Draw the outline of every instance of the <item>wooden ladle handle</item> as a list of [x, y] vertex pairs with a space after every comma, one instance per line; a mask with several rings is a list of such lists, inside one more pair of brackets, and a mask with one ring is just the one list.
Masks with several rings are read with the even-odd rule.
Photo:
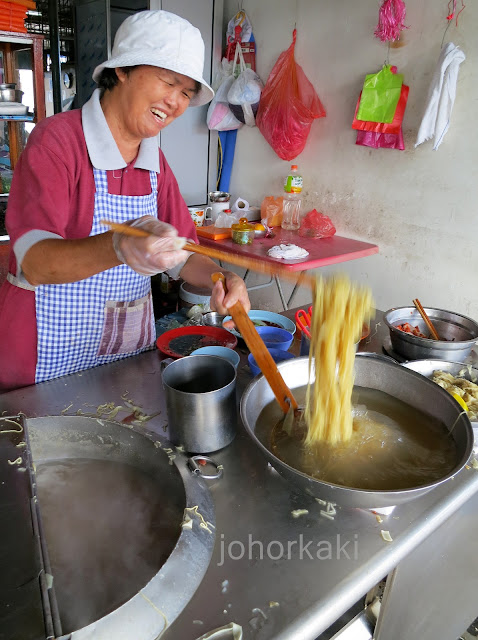
[[[286, 384], [279, 371], [276, 364], [240, 301], [228, 308], [232, 317], [247, 346], [254, 357], [258, 366], [261, 370], [268, 382], [283, 412], [287, 413], [292, 406], [293, 410], [298, 408], [298, 404], [291, 391]], [[225, 277], [223, 273], [217, 272], [211, 276], [213, 282], [222, 281], [225, 291], [227, 292]]]

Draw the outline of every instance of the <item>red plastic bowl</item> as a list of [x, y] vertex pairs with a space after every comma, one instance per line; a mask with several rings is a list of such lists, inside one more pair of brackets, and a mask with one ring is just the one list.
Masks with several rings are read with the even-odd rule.
[[208, 346], [222, 346], [234, 349], [236, 347], [238, 340], [232, 333], [225, 329], [211, 326], [186, 326], [166, 331], [156, 339], [156, 347], [166, 356], [174, 358], [180, 358], [188, 355], [198, 348]]

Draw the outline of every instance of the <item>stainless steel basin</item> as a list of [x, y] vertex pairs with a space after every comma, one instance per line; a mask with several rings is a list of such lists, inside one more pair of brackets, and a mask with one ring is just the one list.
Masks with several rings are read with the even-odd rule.
[[[85, 626], [72, 630], [71, 640], [132, 640], [155, 640], [179, 615], [199, 586], [211, 559], [215, 536], [214, 532], [215, 518], [212, 498], [203, 480], [192, 474], [187, 465], [187, 458], [166, 441], [151, 433], [140, 432], [114, 422], [79, 416], [29, 418], [28, 425], [33, 459], [38, 473], [40, 513], [41, 509], [41, 469], [53, 464], [67, 465], [73, 462], [92, 461], [105, 465], [116, 464], [124, 466], [140, 477], [146, 474], [166, 502], [173, 503], [172, 509], [165, 508], [165, 513], [175, 514], [176, 540], [169, 539], [165, 551], [167, 559], [139, 588], [135, 579], [136, 563], [134, 558], [129, 572], [122, 570], [117, 572], [117, 581], [131, 585], [130, 592], [120, 605], [112, 599], [112, 608], [97, 619], [95, 615], [96, 604], [92, 595], [90, 616]], [[114, 502], [128, 514], [132, 507], [113, 486], [110, 498], [106, 503], [101, 528], [107, 530], [110, 525], [110, 502]], [[110, 530], [112, 542], [120, 540], [125, 552], [133, 541], [124, 537], [124, 530]], [[59, 518], [69, 518], [78, 505], [74, 495], [65, 504]], [[85, 574], [84, 581], [91, 580], [91, 594], [101, 587], [102, 569], [96, 576]], [[81, 573], [84, 562], [80, 554], [72, 553], [72, 572]], [[189, 508], [188, 513], [192, 521], [192, 528], [182, 528], [184, 508]], [[139, 532], [145, 524], [136, 510], [135, 516]], [[60, 585], [56, 584], [57, 600], [61, 603]], [[73, 607], [77, 604], [73, 596], [65, 605]], [[154, 544], [165, 544], [160, 534]], [[202, 519], [212, 526], [200, 527]], [[141, 549], [136, 562], [141, 560]], [[98, 491], [106, 488], [98, 485]], [[118, 567], [122, 565], [118, 557]]]
[[[268, 417], [272, 425], [280, 419], [281, 411], [264, 376], [257, 377], [249, 384], [241, 399], [241, 416], [246, 430], [270, 463], [287, 481], [306, 493], [317, 498], [343, 506], [370, 509], [394, 506], [420, 496], [442, 483], [447, 481], [462, 469], [468, 460], [473, 449], [473, 433], [469, 419], [460, 413], [461, 409], [450, 395], [430, 380], [393, 362], [388, 358], [358, 354], [355, 359], [355, 384], [361, 387], [380, 390], [442, 421], [450, 431], [456, 445], [457, 453], [457, 460], [453, 470], [438, 481], [417, 487], [403, 490], [373, 491], [341, 486], [315, 479], [293, 468], [275, 456], [257, 435], [256, 428], [257, 421], [263, 409], [268, 405]], [[281, 363], [277, 365], [287, 385], [294, 391], [308, 384], [308, 358], [303, 357]]]
[[445, 310], [432, 308], [424, 308], [427, 314], [435, 327], [441, 339], [437, 340], [422, 338], [400, 330], [396, 326], [407, 322], [414, 326], [418, 326], [421, 332], [428, 336], [429, 332], [424, 321], [415, 307], [401, 307], [391, 309], [384, 314], [384, 321], [389, 329], [392, 347], [399, 354], [408, 360], [427, 359], [437, 359], [455, 362], [463, 362], [470, 354], [478, 338], [478, 324], [472, 319], [466, 316]]

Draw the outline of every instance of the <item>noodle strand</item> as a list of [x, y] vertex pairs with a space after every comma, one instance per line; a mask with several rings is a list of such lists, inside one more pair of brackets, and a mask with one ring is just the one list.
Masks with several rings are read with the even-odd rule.
[[313, 388], [309, 383], [306, 394], [305, 420], [308, 428], [305, 443], [309, 447], [319, 442], [327, 442], [333, 445], [350, 440], [353, 430], [352, 407], [352, 393], [354, 381], [353, 371], [355, 354], [355, 344], [360, 338], [364, 322], [369, 322], [373, 309], [372, 292], [367, 288], [353, 285], [345, 275], [338, 275], [326, 280], [319, 276], [314, 292], [309, 359], [309, 376], [313, 365], [315, 366], [315, 383]]

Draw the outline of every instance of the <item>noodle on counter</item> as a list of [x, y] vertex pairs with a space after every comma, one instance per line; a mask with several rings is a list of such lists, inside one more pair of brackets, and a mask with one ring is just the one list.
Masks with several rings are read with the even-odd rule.
[[326, 442], [332, 445], [349, 441], [353, 433], [352, 394], [354, 382], [353, 372], [355, 353], [355, 344], [360, 340], [363, 324], [369, 322], [373, 309], [373, 302], [371, 292], [368, 288], [355, 286], [345, 275], [338, 275], [328, 279], [318, 278], [314, 293], [309, 360], [309, 371], [315, 359], [315, 384], [307, 386], [305, 414], [307, 429], [305, 445], [309, 447], [319, 442]]

